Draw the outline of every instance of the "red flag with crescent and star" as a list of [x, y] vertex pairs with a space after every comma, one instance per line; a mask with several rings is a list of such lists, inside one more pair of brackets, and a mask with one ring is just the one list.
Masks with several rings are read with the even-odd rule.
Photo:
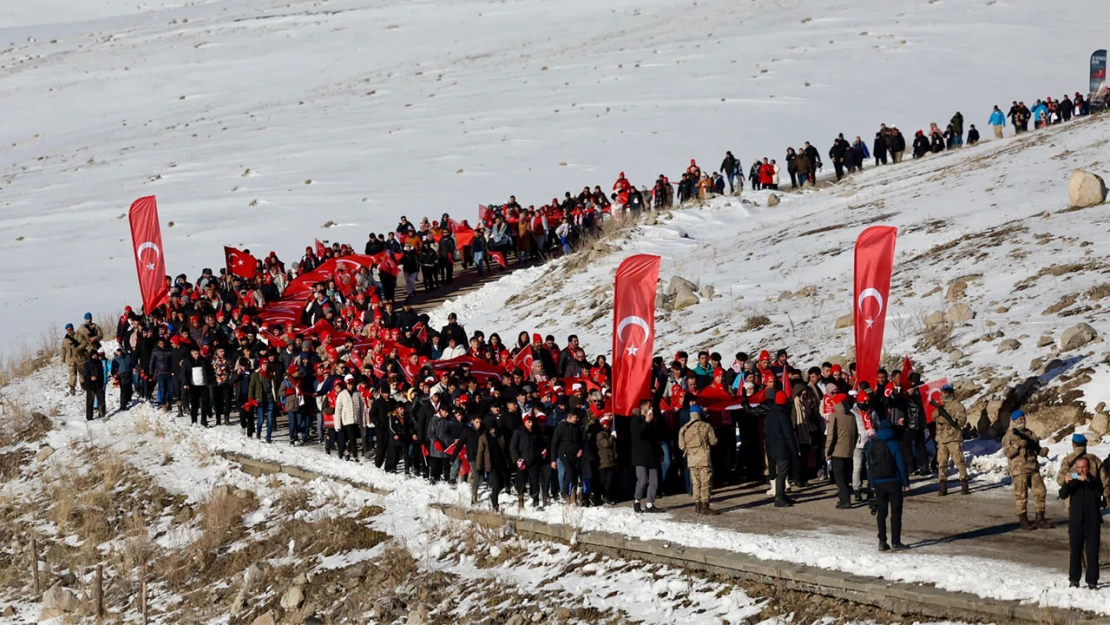
[[947, 378], [938, 379], [924, 384], [919, 387], [927, 423], [933, 423], [936, 408], [930, 404], [932, 400], [940, 400], [942, 395], [941, 388], [948, 384]]
[[129, 212], [129, 219], [131, 230], [140, 290], [142, 295], [144, 312], [149, 313], [168, 302], [168, 289], [156, 201], [154, 195], [137, 199], [131, 206]]
[[661, 260], [659, 256], [642, 254], [632, 256], [623, 261], [617, 271], [614, 290], [614, 325], [612, 366], [613, 412], [618, 415], [629, 416], [640, 400], [649, 398], [654, 341], [654, 319], [657, 284]]
[[873, 226], [863, 231], [857, 240], [855, 251], [854, 290], [854, 315], [856, 358], [856, 383], [867, 382], [872, 388], [876, 388], [876, 379], [881, 357], [885, 324], [893, 266], [897, 228], [889, 226]]
[[525, 345], [513, 358], [514, 365], [523, 371], [526, 377], [531, 376], [534, 359], [534, 354], [531, 345]]
[[318, 239], [314, 239], [315, 247], [315, 253], [318, 258], [322, 259], [326, 252], [326, 246]]
[[224, 246], [226, 266], [229, 273], [235, 276], [247, 279], [252, 279], [257, 275], [258, 265], [258, 261], [252, 256], [232, 247]]
[[504, 254], [501, 252], [494, 251], [490, 251], [489, 254], [492, 259], [498, 263], [501, 267], [506, 268], [507, 264]]

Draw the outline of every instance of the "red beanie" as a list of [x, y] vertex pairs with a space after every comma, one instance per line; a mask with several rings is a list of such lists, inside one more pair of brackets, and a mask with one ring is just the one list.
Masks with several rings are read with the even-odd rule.
[[770, 356], [769, 351], [765, 350], [760, 351], [759, 360], [761, 361], [766, 360], [770, 360]]
[[780, 405], [787, 405], [790, 401], [789, 397], [786, 392], [782, 391], [778, 391], [775, 396], [775, 404]]
[[532, 336], [532, 343], [535, 344], [542, 344], [542, 338], [540, 334], [538, 333], [533, 333]]

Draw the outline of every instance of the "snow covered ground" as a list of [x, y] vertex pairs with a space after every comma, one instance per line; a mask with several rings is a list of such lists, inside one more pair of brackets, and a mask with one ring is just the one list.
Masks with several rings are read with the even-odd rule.
[[[683, 1], [479, 0], [213, 0], [205, 1], [41, 0], [0, 6], [0, 100], [6, 122], [0, 132], [0, 241], [1, 348], [8, 351], [91, 311], [109, 311], [138, 300], [125, 212], [135, 197], [159, 195], [169, 272], [196, 274], [203, 266], [219, 266], [221, 244], [294, 257], [313, 237], [354, 242], [392, 225], [400, 214], [475, 216], [475, 204], [516, 196], [534, 204], [587, 183], [608, 186], [622, 169], [639, 185], [663, 171], [675, 174], [691, 156], [712, 167], [729, 148], [746, 164], [809, 139], [824, 150], [837, 132], [868, 138], [881, 121], [910, 131], [962, 111], [969, 123], [985, 124], [991, 105], [1072, 92], [1086, 84], [1089, 53], [1106, 44], [1107, 18], [1102, 0], [1074, 0], [1065, 9], [1034, 0], [968, 2], [909, 0], [830, 0]], [[1030, 52], [1047, 43], [1052, 53]]]

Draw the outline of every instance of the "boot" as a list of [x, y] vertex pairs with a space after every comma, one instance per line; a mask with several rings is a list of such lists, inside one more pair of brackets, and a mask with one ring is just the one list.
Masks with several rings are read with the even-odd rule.
[[70, 388], [69, 386], [69, 394], [70, 396], [74, 396], [76, 395], [76, 391], [75, 387], [71, 386]]
[[710, 516], [716, 516], [720, 514], [720, 512], [711, 508], [709, 502], [707, 501], [702, 503], [703, 514]]
[[1046, 521], [1044, 512], [1038, 512], [1035, 517], [1034, 526], [1038, 529], [1050, 529], [1051, 525]]
[[518, 493], [517, 501], [518, 505], [518, 510], [523, 512], [524, 508], [524, 502], [525, 498], [523, 493]]
[[634, 501], [634, 503], [633, 508], [635, 513], [642, 513], [642, 509], [641, 505], [639, 501]]
[[704, 513], [703, 503], [699, 501], [695, 501], [695, 513], [699, 515], [703, 515]]
[[1026, 513], [1022, 513], [1018, 516], [1021, 529], [1026, 530], [1032, 530], [1035, 528], [1031, 525]]
[[939, 484], [939, 488], [938, 495], [942, 497], [947, 495], [947, 480], [942, 480]]
[[969, 487], [969, 482], [967, 478], [960, 479], [961, 487], [961, 494], [966, 495], [970, 494]]

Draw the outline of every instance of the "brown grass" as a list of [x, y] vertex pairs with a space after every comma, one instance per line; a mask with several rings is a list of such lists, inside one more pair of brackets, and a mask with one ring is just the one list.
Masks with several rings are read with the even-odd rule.
[[58, 353], [59, 338], [44, 334], [39, 337], [37, 344], [33, 347], [24, 346], [12, 352], [6, 353], [0, 350], [0, 388], [4, 387], [16, 380], [30, 375], [49, 365]]
[[303, 486], [298, 485], [283, 489], [275, 502], [275, 507], [282, 512], [286, 514], [291, 515], [301, 510], [310, 510], [308, 489]]
[[771, 324], [771, 319], [765, 315], [760, 314], [758, 315], [753, 315], [748, 317], [741, 329], [742, 332], [745, 332], [758, 330], [766, 326]]

